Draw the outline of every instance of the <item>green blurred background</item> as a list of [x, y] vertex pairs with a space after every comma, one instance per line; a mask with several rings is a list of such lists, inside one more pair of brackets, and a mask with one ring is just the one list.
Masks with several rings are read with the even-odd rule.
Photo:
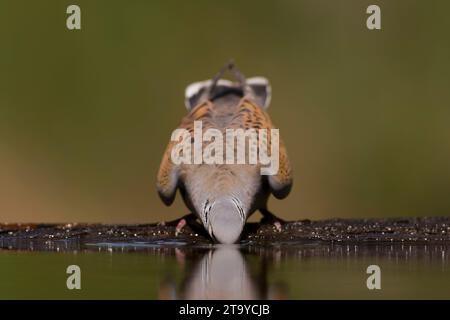
[[[295, 173], [294, 189], [286, 201], [270, 200], [273, 211], [286, 219], [349, 217], [448, 215], [450, 211], [450, 19], [450, 2], [443, 0], [409, 0], [385, 1], [347, 0], [337, 1], [311, 0], [147, 1], [49, 1], [0, 0], [0, 222], [58, 222], [69, 221], [142, 223], [175, 218], [187, 213], [179, 196], [174, 206], [167, 208], [160, 201], [155, 190], [155, 177], [163, 151], [173, 130], [184, 113], [184, 89], [190, 82], [211, 78], [228, 59], [234, 58], [239, 68], [248, 76], [263, 75], [271, 80], [274, 97], [269, 111], [287, 145]], [[66, 6], [75, 3], [82, 9], [82, 31], [69, 31], [66, 27]], [[376, 3], [382, 8], [382, 31], [369, 31], [366, 27], [366, 7]]]

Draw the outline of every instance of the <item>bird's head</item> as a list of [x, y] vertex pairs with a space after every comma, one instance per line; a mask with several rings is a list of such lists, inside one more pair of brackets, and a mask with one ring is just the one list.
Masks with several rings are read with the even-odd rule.
[[232, 244], [238, 241], [242, 233], [246, 218], [245, 213], [239, 201], [233, 197], [228, 199], [223, 199], [212, 201], [207, 200], [203, 206], [202, 221], [206, 229], [212, 238], [216, 241], [223, 244]]

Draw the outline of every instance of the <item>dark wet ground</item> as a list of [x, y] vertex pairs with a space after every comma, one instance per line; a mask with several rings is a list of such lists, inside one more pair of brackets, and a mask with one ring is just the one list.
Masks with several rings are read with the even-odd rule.
[[[313, 299], [450, 299], [450, 217], [407, 219], [303, 221], [285, 223], [280, 233], [271, 225], [249, 224], [239, 245], [227, 246], [213, 244], [201, 230], [186, 229], [176, 237], [174, 226], [148, 225], [89, 225], [77, 224], [55, 225], [0, 225], [0, 299], [92, 299]], [[80, 266], [83, 275], [82, 290], [72, 291], [66, 288], [66, 267], [73, 264]], [[368, 290], [366, 268], [371, 265], [378, 265], [382, 272], [382, 290]]]
[[[242, 244], [263, 245], [275, 243], [321, 242], [336, 243], [354, 243], [358, 244], [377, 243], [412, 243], [433, 244], [450, 243], [450, 217], [434, 217], [431, 218], [375, 219], [369, 220], [343, 219], [315, 221], [306, 220], [285, 223], [280, 232], [271, 224], [263, 225], [254, 222], [247, 225], [241, 241]], [[176, 236], [174, 226], [153, 224], [141, 225], [114, 225], [58, 224], [0, 224], [0, 248], [23, 249], [46, 250], [51, 248], [48, 244], [61, 242], [67, 244], [69, 251], [72, 246], [83, 246], [87, 243], [115, 242], [144, 243], [182, 243], [187, 245], [200, 244], [209, 244], [213, 243], [201, 228], [192, 228], [188, 226], [181, 233]]]

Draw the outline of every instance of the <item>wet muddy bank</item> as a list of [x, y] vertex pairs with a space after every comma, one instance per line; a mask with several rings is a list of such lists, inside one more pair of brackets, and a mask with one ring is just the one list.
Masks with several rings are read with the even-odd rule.
[[[242, 237], [241, 244], [258, 246], [271, 245], [286, 245], [298, 243], [315, 243], [328, 244], [332, 243], [347, 244], [421, 244], [430, 245], [435, 244], [450, 245], [450, 217], [433, 217], [431, 218], [370, 219], [339, 219], [315, 221], [305, 220], [284, 223], [280, 232], [273, 225], [254, 223], [248, 223]], [[201, 228], [187, 227], [179, 234], [175, 236], [175, 227], [161, 224], [129, 225], [73, 224], [0, 224], [0, 248], [6, 249], [33, 250], [50, 250], [57, 248], [71, 250], [84, 247], [90, 244], [95, 244], [100, 247], [104, 244], [112, 244], [131, 245], [135, 248], [152, 245], [159, 246], [178, 246], [193, 245], [198, 246], [209, 245], [213, 243]]]

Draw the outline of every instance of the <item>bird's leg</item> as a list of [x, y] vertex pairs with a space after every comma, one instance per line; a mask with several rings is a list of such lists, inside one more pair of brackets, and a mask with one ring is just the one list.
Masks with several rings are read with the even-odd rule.
[[186, 219], [182, 218], [183, 219], [180, 219], [176, 227], [175, 236], [178, 236], [181, 232], [185, 225], [187, 224]]
[[279, 218], [273, 214], [273, 213], [268, 210], [264, 208], [265, 209], [260, 209], [260, 211], [263, 216], [263, 217], [261, 220], [261, 224], [271, 224], [275, 227], [278, 232], [281, 232], [282, 228], [282, 225], [286, 222], [280, 218]]
[[162, 222], [161, 224], [163, 225], [174, 226], [176, 227], [175, 236], [178, 236], [186, 225], [190, 225], [191, 226], [197, 224], [197, 217], [194, 213], [190, 213], [180, 218], [172, 221], [166, 222]]

